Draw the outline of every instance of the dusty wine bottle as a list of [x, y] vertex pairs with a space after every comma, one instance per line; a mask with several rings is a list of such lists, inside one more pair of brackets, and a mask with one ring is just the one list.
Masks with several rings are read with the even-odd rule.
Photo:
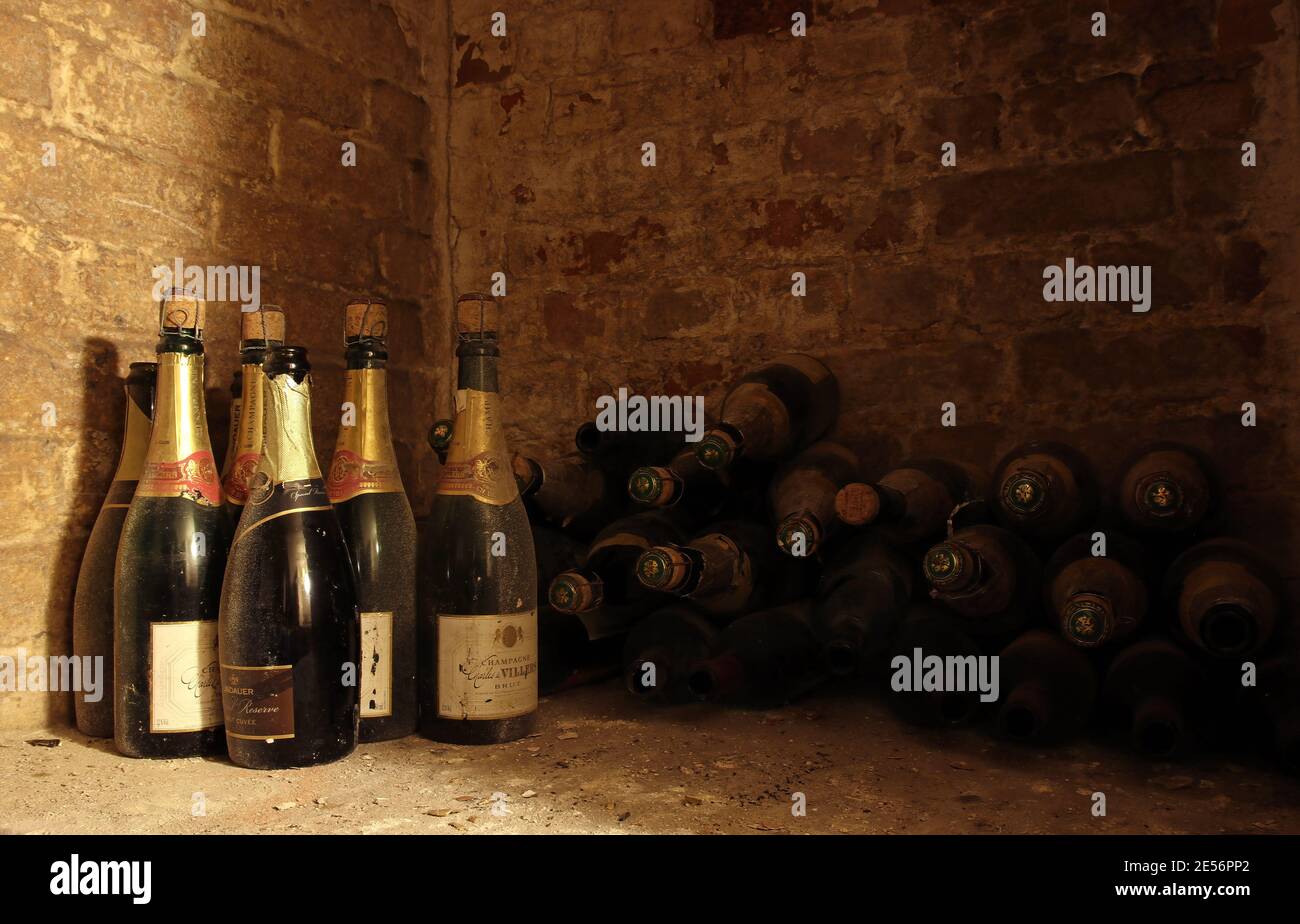
[[688, 675], [688, 686], [698, 699], [761, 708], [775, 707], [791, 701], [814, 687], [826, 677], [819, 646], [810, 626], [811, 604], [806, 600], [742, 616], [725, 628], [718, 639], [715, 654], [691, 668]]
[[498, 387], [497, 307], [488, 295], [462, 295], [457, 304], [459, 373], [454, 432], [429, 518], [421, 560], [418, 617], [420, 731], [431, 739], [459, 743], [487, 743], [513, 740], [528, 734], [535, 722], [538, 693], [537, 583], [535, 556], [527, 516], [514, 478], [504, 432]]
[[835, 523], [834, 508], [837, 491], [858, 476], [859, 463], [855, 454], [845, 447], [831, 441], [821, 441], [811, 445], [792, 459], [773, 479], [770, 489], [771, 506], [776, 524], [776, 544], [786, 554], [795, 557], [807, 557], [818, 551]]
[[820, 437], [830, 428], [838, 413], [839, 390], [836, 378], [822, 362], [801, 353], [780, 356], [743, 376], [725, 397], [719, 422], [706, 433], [695, 449], [700, 462], [708, 468], [725, 468], [742, 455], [750, 459], [773, 459], [801, 449]]
[[572, 456], [560, 459], [526, 456], [517, 453], [512, 456], [511, 465], [518, 490], [528, 509], [547, 522], [588, 537], [623, 511], [627, 504], [605, 472], [586, 459]]
[[1141, 546], [1121, 535], [1109, 531], [1104, 534], [1105, 554], [1096, 554], [1100, 540], [1090, 533], [1075, 536], [1065, 542], [1044, 568], [1044, 581], [1049, 611], [1066, 640], [1082, 647], [1093, 648], [1128, 637], [1139, 628], [1145, 618], [1148, 602], [1145, 560]]
[[241, 383], [241, 409], [238, 430], [227, 471], [222, 483], [223, 504], [232, 534], [247, 501], [250, 485], [262, 452], [265, 406], [265, 380], [262, 365], [271, 347], [282, 344], [285, 336], [285, 317], [281, 307], [264, 305], [255, 311], [241, 313], [240, 371]]
[[345, 362], [344, 409], [326, 486], [344, 535], [355, 572], [361, 631], [360, 742], [395, 739], [414, 733], [417, 722], [416, 685], [415, 567], [416, 545], [415, 522], [399, 472], [390, 429], [387, 393], [387, 308], [383, 303], [369, 300], [351, 302], [345, 309]]
[[998, 517], [1004, 527], [1012, 529], [1037, 542], [1052, 543], [1082, 529], [1095, 513], [1097, 500], [1095, 483], [1089, 463], [1076, 449], [1059, 443], [1037, 441], [1018, 446], [1006, 455], [996, 468], [992, 482], [993, 500]]
[[633, 607], [605, 606], [579, 613], [563, 612], [544, 605], [539, 611], [539, 692], [544, 695], [609, 678], [617, 674], [620, 666], [619, 658], [628, 632], [644, 615], [643, 611]]
[[671, 603], [656, 610], [632, 627], [627, 636], [623, 652], [625, 686], [629, 691], [647, 700], [665, 703], [686, 703], [697, 699], [688, 686], [689, 668], [707, 659], [715, 652], [720, 630], [699, 608], [684, 600]]
[[728, 472], [711, 470], [701, 464], [692, 448], [679, 453], [666, 465], [647, 465], [635, 469], [629, 477], [627, 487], [629, 497], [637, 504], [655, 508], [680, 508], [685, 510], [693, 520], [702, 522], [717, 516], [722, 510], [727, 500], [730, 487]]
[[884, 652], [910, 600], [913, 585], [912, 570], [907, 561], [878, 538], [869, 534], [855, 538], [837, 550], [822, 574], [814, 607], [812, 625], [822, 645], [828, 668], [836, 675], [847, 676], [865, 669]]
[[155, 363], [132, 363], [125, 382], [126, 404], [124, 434], [116, 471], [92, 529], [77, 578], [73, 616], [73, 656], [79, 660], [85, 658], [99, 659], [96, 667], [100, 680], [98, 699], [90, 701], [85, 690], [74, 693], [76, 725], [82, 733], [92, 737], [113, 738], [113, 665], [114, 657], [113, 588], [115, 563], [122, 527], [144, 463], [153, 413], [157, 367]]
[[681, 542], [685, 539], [679, 524], [668, 514], [658, 511], [645, 511], [615, 521], [600, 532], [587, 550], [582, 567], [558, 574], [550, 585], [548, 597], [550, 604], [560, 612], [581, 613], [605, 606], [652, 605], [654, 596], [651, 590], [636, 579], [635, 566], [641, 555], [656, 545]]
[[957, 505], [983, 497], [987, 476], [964, 464], [936, 459], [916, 459], [906, 461], [880, 478], [875, 484], [853, 482], [843, 486], [835, 497], [835, 510], [839, 520], [849, 526], [880, 525], [889, 541], [902, 545], [935, 539], [943, 535], [948, 518]]
[[165, 759], [221, 752], [223, 744], [219, 673], [217, 619], [227, 542], [219, 479], [210, 444], [206, 418], [203, 363], [204, 302], [175, 289], [161, 301], [154, 417], [140, 478], [125, 517], [116, 560], [114, 587], [114, 741], [122, 755]]
[[1188, 653], [1164, 638], [1147, 638], [1123, 649], [1110, 665], [1102, 687], [1102, 705], [1127, 728], [1132, 745], [1147, 757], [1168, 759], [1183, 755], [1193, 748], [1202, 731], [1201, 720], [1208, 711], [1206, 700], [1207, 680], [1205, 673]]
[[931, 585], [931, 596], [949, 606], [963, 618], [968, 632], [982, 636], [995, 635], [1023, 628], [1039, 611], [1039, 589], [1040, 567], [1031, 550], [1013, 533], [995, 526], [977, 525], [960, 530], [928, 551], [923, 560], [923, 574]]
[[761, 524], [744, 521], [735, 521], [716, 525], [682, 545], [661, 544], [647, 550], [635, 564], [637, 578], [649, 589], [689, 598], [715, 616], [735, 615], [765, 604], [773, 605], [793, 598], [803, 592], [807, 573], [799, 567], [804, 562], [790, 559], [778, 553], [767, 529]]
[[272, 346], [265, 361], [265, 441], [229, 555], [220, 608], [221, 688], [229, 755], [238, 766], [260, 769], [308, 766], [334, 761], [349, 754], [356, 747], [359, 721], [358, 684], [365, 684], [359, 659], [360, 628], [353, 569], [340, 525], [318, 466], [310, 424], [310, 366], [303, 346]]
[[1087, 655], [1079, 648], [1068, 643], [1057, 634], [1035, 629], [1023, 634], [1004, 649], [999, 656], [1002, 698], [997, 721], [999, 732], [1014, 740], [1039, 743], [1059, 743], [1079, 731], [1091, 715], [1097, 696], [1097, 680]]
[[1145, 448], [1125, 467], [1119, 483], [1117, 508], [1125, 521], [1139, 535], [1185, 536], [1193, 533], [1204, 524], [1215, 506], [1217, 490], [1208, 464], [1199, 453], [1189, 447], [1174, 443], [1159, 443]]
[[1280, 578], [1271, 564], [1252, 546], [1235, 539], [1219, 538], [1202, 542], [1182, 554], [1171, 566], [1165, 578], [1165, 598], [1174, 614], [1181, 633], [1196, 646], [1217, 657], [1230, 658], [1244, 657], [1260, 650], [1271, 638], [1278, 622], [1282, 601]]
[[965, 630], [959, 618], [949, 610], [930, 602], [915, 603], [903, 618], [891, 646], [891, 676], [889, 686], [888, 703], [901, 717], [915, 724], [933, 727], [959, 726], [973, 721], [981, 707], [980, 692], [967, 686], [948, 688], [946, 684], [920, 685], [901, 679], [915, 675], [915, 664], [933, 656], [940, 659], [959, 658], [963, 663], [974, 664], [982, 654], [981, 648]]

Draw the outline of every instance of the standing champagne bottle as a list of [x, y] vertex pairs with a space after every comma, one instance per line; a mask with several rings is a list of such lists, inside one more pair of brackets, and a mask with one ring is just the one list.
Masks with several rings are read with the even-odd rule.
[[251, 482], [260, 460], [263, 442], [265, 403], [265, 379], [263, 364], [270, 348], [282, 344], [285, 334], [284, 312], [277, 306], [263, 305], [259, 310], [241, 313], [240, 373], [241, 379], [241, 407], [237, 437], [234, 442], [232, 457], [222, 482], [223, 503], [232, 533], [237, 524], [248, 497]]
[[810, 603], [803, 601], [749, 614], [738, 619], [723, 630], [717, 642], [716, 654], [692, 667], [688, 676], [688, 686], [698, 699], [761, 708], [775, 707], [791, 701], [818, 684], [826, 677], [819, 646], [810, 626]]
[[117, 749], [126, 756], [164, 758], [220, 753], [223, 745], [218, 652], [217, 619], [226, 555], [226, 520], [221, 508], [221, 491], [207, 427], [204, 388], [204, 302], [175, 289], [161, 302], [154, 418], [142, 473], [123, 525], [115, 567], [114, 687], [115, 691], [114, 737]]
[[913, 570], [908, 561], [876, 537], [867, 534], [839, 547], [821, 577], [813, 613], [813, 628], [822, 644], [828, 667], [835, 675], [846, 676], [864, 670], [884, 652], [910, 600], [913, 586]]
[[1102, 700], [1107, 709], [1126, 725], [1131, 743], [1141, 753], [1152, 758], [1167, 759], [1184, 754], [1193, 747], [1202, 731], [1201, 722], [1211, 706], [1207, 699], [1208, 679], [1196, 661], [1179, 646], [1164, 638], [1147, 638], [1123, 649], [1110, 665], [1102, 687]]
[[916, 459], [906, 461], [880, 478], [875, 484], [853, 482], [842, 487], [835, 498], [835, 509], [840, 521], [851, 526], [880, 525], [890, 540], [901, 545], [933, 540], [943, 535], [949, 516], [958, 505], [982, 497], [988, 476], [960, 463], [936, 459]]
[[1082, 647], [1093, 648], [1128, 637], [1139, 628], [1145, 618], [1148, 602], [1143, 552], [1140, 546], [1121, 535], [1108, 532], [1105, 536], [1105, 555], [1093, 555], [1097, 543], [1090, 534], [1082, 534], [1067, 540], [1047, 564], [1044, 579], [1048, 607], [1053, 620], [1067, 640]]
[[997, 721], [1000, 732], [1010, 739], [1038, 743], [1058, 743], [1077, 733], [1091, 715], [1097, 696], [1097, 680], [1088, 656], [1080, 649], [1069, 644], [1056, 634], [1034, 629], [1023, 634], [1004, 649], [999, 656], [1002, 699]]
[[1182, 634], [1196, 646], [1217, 657], [1236, 658], [1251, 655], [1263, 648], [1272, 636], [1279, 620], [1282, 603], [1281, 579], [1271, 564], [1252, 546], [1235, 539], [1217, 538], [1195, 545], [1173, 562], [1165, 579], [1165, 595]]
[[797, 557], [809, 556], [820, 549], [828, 533], [835, 524], [834, 507], [837, 491], [858, 476], [859, 463], [855, 454], [845, 447], [831, 441], [819, 441], [801, 452], [777, 474], [771, 484], [770, 493], [777, 545], [785, 554]]
[[75, 693], [76, 724], [81, 733], [94, 737], [112, 737], [114, 733], [113, 714], [113, 663], [114, 659], [113, 582], [119, 538], [145, 460], [153, 411], [157, 368], [156, 363], [132, 363], [125, 382], [126, 410], [122, 447], [114, 477], [91, 532], [78, 576], [75, 594], [73, 621], [73, 654], [75, 658], [98, 658], [97, 672], [100, 679], [99, 698], [90, 702], [84, 690]]
[[695, 449], [700, 462], [708, 468], [725, 468], [741, 456], [754, 460], [779, 458], [807, 446], [827, 432], [838, 414], [839, 392], [837, 379], [822, 362], [802, 354], [788, 354], [779, 357], [744, 375], [725, 397], [718, 424], [706, 433]]
[[310, 423], [310, 367], [304, 347], [281, 346], [271, 349], [265, 364], [265, 438], [262, 455], [230, 551], [220, 608], [221, 681], [228, 751], [235, 764], [257, 770], [307, 766], [333, 761], [349, 754], [357, 744], [359, 672], [359, 627], [356, 592], [347, 547], [317, 463]]
[[427, 526], [427, 538], [421, 559], [418, 618], [420, 731], [432, 739], [457, 743], [490, 743], [514, 740], [528, 734], [535, 724], [538, 693], [538, 638], [536, 561], [527, 516], [513, 475], [498, 392], [497, 306], [487, 295], [463, 295], [457, 303], [459, 373], [454, 433]]
[[361, 715], [360, 742], [401, 738], [414, 732], [417, 724], [416, 683], [415, 567], [416, 544], [415, 522], [399, 473], [390, 430], [387, 394], [387, 309], [381, 302], [361, 301], [347, 305], [345, 320], [346, 366], [344, 393], [345, 409], [326, 485], [346, 541], [355, 571], [362, 647], [360, 703]]
[[1095, 512], [1097, 504], [1096, 486], [1089, 464], [1081, 453], [1069, 446], [1051, 442], [1031, 442], [1015, 448], [1004, 457], [995, 470], [991, 488], [997, 515], [1003, 525], [1038, 543], [1052, 544], [1083, 528]]
[[923, 560], [924, 575], [932, 587], [931, 596], [949, 606], [964, 619], [968, 631], [981, 636], [997, 635], [1021, 629], [1039, 612], [1040, 566], [1032, 551], [1014, 534], [995, 526], [977, 525], [960, 530], [928, 551]]

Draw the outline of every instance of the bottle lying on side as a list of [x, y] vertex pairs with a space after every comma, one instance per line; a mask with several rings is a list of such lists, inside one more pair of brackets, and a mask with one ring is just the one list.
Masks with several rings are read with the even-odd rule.
[[606, 472], [589, 461], [578, 456], [556, 459], [539, 456], [527, 456], [515, 453], [511, 463], [518, 492], [533, 519], [541, 519], [557, 527], [585, 536], [590, 536], [624, 511], [628, 505], [626, 498]]
[[1055, 442], [1035, 441], [1018, 446], [1006, 455], [995, 469], [991, 490], [996, 513], [1003, 526], [1019, 533], [1031, 541], [1049, 546], [1082, 529], [1093, 519], [1097, 506], [1097, 489], [1090, 465], [1085, 457], [1074, 448]]
[[548, 606], [539, 608], [539, 694], [547, 695], [589, 683], [594, 683], [620, 673], [620, 657], [629, 631], [640, 622], [644, 615], [643, 611], [632, 607], [600, 607], [577, 613], [560, 611]]
[[716, 650], [721, 631], [718, 625], [702, 610], [687, 600], [668, 602], [637, 623], [629, 632], [623, 650], [625, 685], [630, 692], [649, 701], [664, 703], [683, 703], [696, 701], [696, 697], [688, 687], [689, 669], [697, 663], [708, 659]]
[[779, 357], [744, 375], [727, 393], [716, 426], [709, 430], [695, 448], [699, 461], [708, 468], [724, 469], [742, 457], [752, 460], [770, 460], [787, 456], [810, 444], [828, 431], [838, 415], [839, 391], [837, 379], [821, 361], [802, 354], [789, 354]]
[[928, 551], [923, 560], [924, 575], [931, 586], [931, 596], [954, 610], [963, 620], [968, 631], [980, 637], [1001, 635], [1024, 628], [1040, 611], [1040, 567], [1031, 550], [1013, 533], [995, 526], [977, 525], [960, 530]]
[[1281, 582], [1276, 570], [1254, 547], [1235, 539], [1217, 538], [1196, 545], [1175, 560], [1165, 577], [1164, 597], [1177, 622], [1178, 631], [1197, 647], [1217, 657], [1234, 659], [1250, 656], [1264, 648], [1274, 634], [1282, 604]]
[[551, 583], [548, 595], [550, 605], [562, 612], [579, 613], [607, 606], [653, 605], [653, 592], [636, 578], [635, 568], [640, 556], [655, 546], [681, 542], [685, 537], [675, 517], [670, 512], [644, 511], [614, 521], [599, 533], [585, 554], [583, 566], [558, 574]]
[[1144, 539], [1157, 541], [1172, 539], [1184, 540], [1199, 533], [1211, 521], [1216, 519], [1220, 506], [1217, 481], [1208, 462], [1199, 451], [1179, 443], [1163, 442], [1144, 447], [1125, 465], [1116, 490], [1116, 507], [1128, 527]]
[[819, 551], [835, 524], [834, 506], [837, 491], [858, 476], [859, 461], [853, 452], [837, 443], [821, 440], [799, 453], [775, 476], [770, 487], [770, 501], [776, 528], [776, 544], [786, 554], [795, 557], [808, 557]]
[[891, 542], [902, 546], [943, 537], [949, 516], [958, 505], [984, 497], [987, 476], [964, 464], [936, 459], [907, 460], [875, 483], [853, 482], [841, 487], [835, 499], [835, 510], [840, 523], [854, 527], [876, 525]]
[[1137, 751], [1153, 759], [1167, 760], [1182, 756], [1195, 749], [1204, 731], [1202, 720], [1211, 707], [1206, 698], [1209, 688], [1206, 673], [1189, 653], [1168, 639], [1155, 637], [1142, 640], [1122, 650], [1110, 665], [1102, 685], [1102, 704], [1119, 726], [1126, 729], [1130, 743]]
[[695, 696], [706, 701], [768, 709], [790, 702], [822, 682], [827, 676], [818, 642], [811, 629], [811, 601], [800, 601], [742, 616], [726, 627], [717, 640], [715, 654], [688, 670], [687, 686]]
[[1002, 650], [999, 656], [1001, 702], [997, 715], [997, 728], [1005, 738], [1030, 743], [1054, 744], [1065, 741], [1079, 732], [1091, 716], [1097, 697], [1097, 679], [1088, 656], [1078, 647], [1071, 645], [1055, 633], [1034, 629], [1023, 634]]
[[960, 659], [963, 665], [977, 663], [973, 660], [983, 655], [982, 649], [965, 630], [961, 622], [950, 610], [931, 602], [915, 603], [907, 612], [890, 646], [891, 659], [888, 689], [888, 703], [894, 711], [910, 723], [932, 727], [949, 727], [963, 725], [973, 721], [981, 707], [980, 691], [967, 684], [946, 684], [934, 684], [909, 682], [899, 671], [915, 670], [915, 662], [919, 657], [923, 663], [932, 656], [941, 659], [945, 665], [952, 659]]
[[813, 627], [822, 645], [827, 666], [833, 674], [844, 676], [866, 671], [885, 651], [910, 601], [913, 589], [912, 569], [906, 559], [877, 537], [867, 534], [856, 537], [838, 548], [821, 575], [813, 611]]
[[683, 545], [662, 544], [649, 549], [636, 561], [636, 576], [649, 589], [690, 599], [715, 616], [730, 616], [797, 598], [808, 592], [810, 571], [805, 560], [797, 560], [781, 555], [763, 524], [743, 521], [734, 521], [716, 525]]
[[[1145, 559], [1141, 546], [1121, 535], [1107, 532], [1100, 541], [1091, 533], [1080, 534], [1066, 541], [1047, 564], [1044, 579], [1047, 608], [1053, 621], [1068, 641], [1085, 648], [1095, 648], [1128, 638], [1143, 624], [1148, 606]], [[1105, 554], [1095, 554], [1103, 540]]]

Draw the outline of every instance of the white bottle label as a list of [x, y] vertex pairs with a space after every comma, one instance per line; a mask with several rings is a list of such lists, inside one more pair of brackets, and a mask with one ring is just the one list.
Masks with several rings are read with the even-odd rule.
[[200, 731], [221, 726], [223, 721], [220, 681], [217, 619], [205, 620], [152, 622], [150, 644], [150, 732], [162, 734]]
[[438, 716], [462, 720], [491, 720], [523, 715], [536, 710], [538, 695], [537, 613], [532, 610], [523, 613], [496, 615], [438, 614]]
[[392, 711], [392, 612], [361, 612], [361, 663], [362, 667], [361, 718], [390, 716]]

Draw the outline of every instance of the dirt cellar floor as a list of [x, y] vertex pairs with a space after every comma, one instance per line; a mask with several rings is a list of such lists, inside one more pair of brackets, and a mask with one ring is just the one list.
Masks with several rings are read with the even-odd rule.
[[[538, 734], [514, 743], [486, 748], [443, 745], [417, 737], [359, 747], [349, 759], [328, 766], [275, 772], [241, 770], [223, 759], [131, 760], [117, 756], [110, 742], [86, 738], [71, 729], [0, 736], [0, 830], [18, 833], [236, 833], [870, 833], [1300, 833], [1300, 780], [1213, 756], [1176, 764], [1151, 764], [1110, 745], [1087, 741], [1049, 751], [1002, 744], [978, 728], [942, 733], [903, 725], [876, 698], [842, 691], [821, 692], [781, 711], [753, 712], [704, 707], [652, 708], [633, 701], [612, 681], [544, 699]], [[1095, 792], [1106, 794], [1106, 816], [1092, 815]], [[806, 798], [806, 816], [793, 814], [797, 792]], [[39, 738], [58, 738], [56, 748], [28, 743]]]

